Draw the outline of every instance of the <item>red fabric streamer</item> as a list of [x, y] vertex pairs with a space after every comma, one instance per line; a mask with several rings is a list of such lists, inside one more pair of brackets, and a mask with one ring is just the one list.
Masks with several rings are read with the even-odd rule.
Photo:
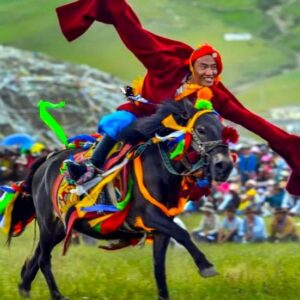
[[192, 139], [192, 136], [188, 131], [185, 135], [185, 142], [184, 149], [184, 153], [186, 153], [190, 147]]
[[122, 211], [114, 213], [111, 217], [103, 221], [103, 222], [101, 225], [101, 233], [106, 234], [108, 234], [116, 231], [124, 222], [128, 214], [130, 207], [130, 205], [131, 204], [127, 205], [125, 209]]

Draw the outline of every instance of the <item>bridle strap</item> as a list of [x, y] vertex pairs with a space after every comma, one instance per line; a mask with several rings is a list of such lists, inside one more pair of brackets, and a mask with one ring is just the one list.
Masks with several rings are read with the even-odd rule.
[[192, 146], [195, 151], [201, 155], [209, 154], [211, 151], [218, 147], [223, 147], [228, 148], [228, 144], [223, 143], [223, 141], [221, 140], [210, 141], [204, 142], [201, 141], [199, 136], [195, 130], [192, 134]]
[[168, 171], [170, 173], [177, 176], [189, 176], [193, 174], [193, 173], [197, 171], [205, 165], [205, 161], [203, 157], [202, 157], [198, 160], [196, 164], [193, 164], [191, 169], [189, 171], [180, 173], [176, 171], [172, 164], [172, 163], [166, 151], [161, 147], [160, 143], [157, 143], [158, 147], [163, 163], [165, 167]]

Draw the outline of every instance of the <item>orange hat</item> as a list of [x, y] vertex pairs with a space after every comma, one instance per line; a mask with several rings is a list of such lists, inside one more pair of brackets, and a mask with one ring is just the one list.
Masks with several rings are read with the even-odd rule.
[[206, 55], [210, 55], [215, 59], [217, 66], [218, 73], [219, 75], [222, 71], [223, 67], [221, 56], [219, 52], [209, 44], [205, 44], [201, 45], [193, 51], [190, 57], [187, 61], [186, 63], [192, 67], [193, 64], [197, 59]]

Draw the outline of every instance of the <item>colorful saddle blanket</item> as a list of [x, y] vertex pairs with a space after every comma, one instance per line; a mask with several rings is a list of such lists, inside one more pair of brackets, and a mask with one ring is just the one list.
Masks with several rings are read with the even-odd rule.
[[[87, 219], [92, 229], [104, 234], [108, 234], [117, 230], [124, 222], [129, 210], [133, 181], [129, 174], [129, 167], [128, 163], [131, 153], [130, 154], [131, 145], [124, 145], [122, 148], [118, 147], [113, 151], [104, 167], [104, 171], [103, 177], [97, 176], [93, 179], [82, 186], [78, 186], [69, 183], [67, 179], [61, 173], [57, 178], [54, 185], [52, 197], [52, 201], [57, 215], [64, 223], [66, 227], [66, 236], [65, 240], [64, 253], [66, 252], [74, 223], [80, 219]], [[74, 157], [75, 161], [80, 161], [88, 159], [91, 155], [93, 150], [91, 149], [76, 154]]]

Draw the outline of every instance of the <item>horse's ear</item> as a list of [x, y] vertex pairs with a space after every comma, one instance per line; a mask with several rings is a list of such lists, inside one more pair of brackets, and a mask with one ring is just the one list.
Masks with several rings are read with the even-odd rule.
[[181, 116], [186, 119], [190, 119], [195, 113], [197, 111], [194, 106], [192, 102], [188, 99], [181, 100], [183, 101], [184, 112], [184, 116]]

